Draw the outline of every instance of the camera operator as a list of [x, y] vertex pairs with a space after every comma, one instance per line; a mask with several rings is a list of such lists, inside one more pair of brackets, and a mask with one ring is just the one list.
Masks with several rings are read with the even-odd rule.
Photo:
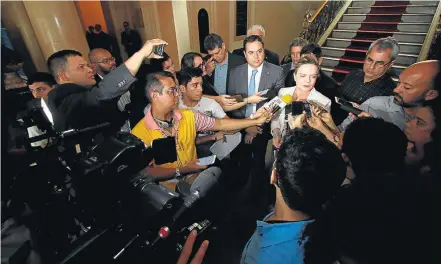
[[101, 82], [96, 87], [96, 82], [93, 71], [80, 52], [73, 50], [65, 50], [59, 51], [51, 55], [48, 60], [48, 66], [59, 86], [50, 92], [48, 96], [48, 105], [54, 119], [55, 131], [64, 131], [70, 129], [80, 129], [111, 121], [119, 130], [122, 124], [115, 124], [113, 116], [108, 114], [107, 110], [110, 104], [116, 104], [120, 96], [127, 92], [129, 88], [136, 80], [134, 76], [138, 71], [145, 58], [161, 58], [152, 52], [155, 45], [168, 44], [164, 41], [159, 39], [154, 39], [146, 42], [144, 46], [123, 64], [105, 76]]
[[[234, 119], [218, 119], [209, 117], [200, 113], [185, 109], [177, 110], [179, 94], [179, 89], [174, 80], [174, 76], [167, 72], [158, 72], [147, 75], [146, 93], [152, 105], [147, 109], [145, 118], [138, 123], [132, 131], [132, 133], [143, 141], [147, 146], [151, 146], [154, 140], [162, 139], [173, 137], [177, 155], [177, 161], [163, 164], [157, 164], [153, 161], [153, 166], [147, 168], [146, 172], [160, 181], [171, 180], [182, 175], [188, 175], [186, 181], [190, 183], [200, 171], [208, 167], [198, 165], [195, 141], [197, 132], [206, 131], [229, 131], [264, 124], [270, 116], [266, 111], [261, 111], [255, 114], [255, 119], [236, 120]], [[202, 172], [200, 176], [205, 175], [209, 176], [215, 170]], [[176, 186], [170, 182], [163, 185], [173, 189]], [[169, 152], [169, 150], [160, 150], [165, 151]]]
[[[35, 99], [28, 103], [28, 110], [31, 110], [33, 108], [42, 108], [43, 111], [48, 121], [53, 124], [53, 120], [52, 115], [47, 105], [48, 95], [49, 92], [56, 87], [56, 82], [51, 74], [44, 72], [38, 72], [31, 76], [28, 80], [28, 87], [32, 94]], [[44, 134], [36, 125], [31, 127], [27, 128], [29, 138], [31, 138]], [[46, 139], [31, 143], [32, 148], [38, 146], [45, 147], [48, 141]]]

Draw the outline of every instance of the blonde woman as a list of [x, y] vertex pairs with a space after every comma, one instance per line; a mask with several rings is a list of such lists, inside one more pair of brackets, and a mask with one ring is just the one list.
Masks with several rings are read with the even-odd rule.
[[[305, 56], [301, 58], [294, 71], [294, 78], [296, 82], [296, 86], [284, 88], [280, 89], [278, 96], [281, 97], [287, 94], [292, 95], [294, 101], [313, 101], [321, 105], [325, 110], [329, 112], [331, 107], [331, 100], [319, 92], [314, 87], [319, 74], [319, 66], [316, 60], [309, 56]], [[282, 109], [279, 114], [271, 123], [271, 133], [273, 136], [273, 144], [277, 149], [280, 145], [280, 141], [282, 137], [290, 127], [286, 123], [287, 119], [286, 116], [285, 109]]]

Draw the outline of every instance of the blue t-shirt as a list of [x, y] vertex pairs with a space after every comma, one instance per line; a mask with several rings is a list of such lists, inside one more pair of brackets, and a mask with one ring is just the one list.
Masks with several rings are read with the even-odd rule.
[[264, 264], [291, 263], [289, 264], [303, 263], [304, 253], [304, 249], [303, 247], [306, 240], [302, 241], [301, 240], [305, 226], [314, 220], [307, 220], [294, 222], [278, 223], [270, 223], [264, 222], [274, 213], [271, 213], [265, 217], [263, 221], [257, 221], [257, 226], [256, 230], [246, 245], [241, 258], [241, 264], [251, 264], [255, 263]]

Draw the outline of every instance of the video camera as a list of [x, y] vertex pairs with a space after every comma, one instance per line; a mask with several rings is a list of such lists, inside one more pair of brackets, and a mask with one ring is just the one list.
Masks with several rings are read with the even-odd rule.
[[[158, 243], [157, 232], [163, 226], [175, 224], [181, 214], [200, 198], [198, 190], [188, 196], [171, 191], [159, 184], [142, 170], [154, 159], [153, 149], [145, 146], [143, 142], [131, 134], [122, 132], [112, 133], [106, 132], [107, 124], [77, 130], [71, 130], [60, 133], [45, 133], [51, 140], [52, 144], [32, 154], [37, 157], [47, 159], [36, 162], [39, 166], [47, 166], [45, 175], [39, 175], [41, 181], [50, 185], [45, 188], [50, 197], [40, 204], [33, 206], [38, 212], [34, 225], [35, 233], [40, 235], [36, 240], [39, 248], [43, 250], [42, 257], [49, 263], [89, 263], [100, 260], [106, 263], [123, 259], [132, 261], [138, 259], [134, 254], [142, 254], [147, 257], [154, 251], [167, 250], [159, 247], [176, 247], [171, 252], [180, 253], [186, 236], [192, 230], [182, 225], [176, 225], [177, 234], [171, 243]], [[200, 231], [206, 230], [210, 226], [211, 222], [205, 219], [191, 228], [202, 227]], [[20, 199], [27, 203], [35, 197], [36, 191], [32, 195], [25, 193], [25, 198]], [[48, 177], [56, 180], [46, 181]], [[52, 169], [58, 165], [58, 170]]]

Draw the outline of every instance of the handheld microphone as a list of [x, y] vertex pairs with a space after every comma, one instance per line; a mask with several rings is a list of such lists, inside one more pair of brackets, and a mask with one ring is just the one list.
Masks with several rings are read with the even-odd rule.
[[205, 170], [203, 175], [199, 175], [193, 183], [190, 188], [190, 194], [184, 198], [184, 202], [181, 206], [172, 217], [170, 224], [166, 226], [160, 228], [157, 238], [153, 241], [152, 246], [153, 246], [161, 239], [166, 239], [170, 235], [171, 231], [170, 227], [174, 226], [173, 225], [185, 211], [193, 206], [196, 202], [202, 198], [206, 197], [208, 193], [216, 184], [219, 180], [221, 172], [220, 168], [214, 167], [210, 167], [209, 169]]
[[291, 104], [293, 100], [292, 96], [288, 94], [287, 94], [280, 97], [275, 97], [270, 101], [264, 104], [263, 107], [270, 110], [274, 114], [278, 112], [278, 111], [282, 109], [287, 105]]

